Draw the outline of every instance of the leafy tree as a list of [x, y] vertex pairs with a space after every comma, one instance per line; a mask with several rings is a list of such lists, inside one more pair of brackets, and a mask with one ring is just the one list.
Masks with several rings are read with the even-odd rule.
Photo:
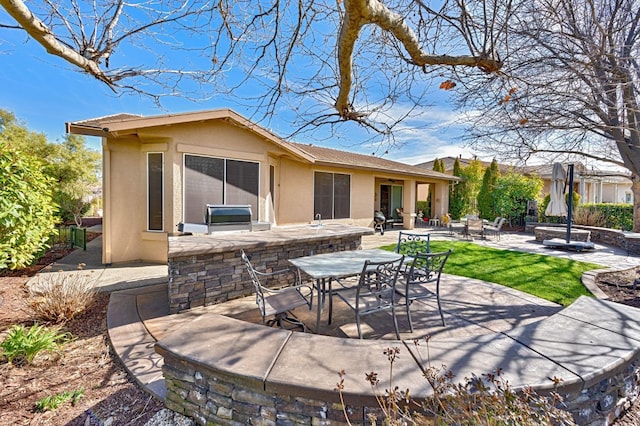
[[478, 210], [481, 217], [486, 218], [492, 218], [498, 216], [497, 210], [495, 207], [493, 196], [500, 174], [499, 167], [496, 159], [493, 159], [489, 167], [485, 171], [481, 187], [478, 196]]
[[53, 184], [52, 179], [43, 173], [43, 164], [37, 159], [17, 150], [7, 142], [0, 137], [0, 268], [8, 268], [15, 269], [24, 267], [32, 263], [38, 253], [47, 247], [49, 236], [54, 232], [56, 207], [52, 199], [52, 192]]
[[481, 161], [474, 157], [467, 166], [461, 169], [461, 177], [465, 178], [465, 183], [461, 190], [461, 194], [463, 201], [463, 209], [462, 214], [473, 214], [477, 213], [477, 199], [481, 184], [484, 172], [484, 168]]
[[53, 144], [55, 155], [51, 160], [50, 166], [51, 174], [57, 181], [58, 185], [54, 198], [59, 205], [62, 219], [66, 221], [73, 219], [79, 227], [82, 222], [82, 217], [90, 207], [94, 193], [99, 186], [98, 173], [101, 162], [101, 157], [99, 153], [87, 148], [83, 137], [76, 135], [66, 135], [65, 140], [59, 144]]
[[81, 217], [89, 208], [93, 194], [99, 186], [98, 174], [101, 162], [100, 154], [86, 147], [84, 137], [76, 135], [67, 135], [61, 143], [49, 143], [44, 134], [30, 131], [23, 122], [19, 120], [10, 112], [0, 109], [0, 121], [3, 125], [0, 140], [5, 140], [22, 152], [42, 160], [42, 169], [44, 173], [53, 179], [54, 187], [53, 198], [59, 209], [59, 218], [64, 221], [74, 220], [77, 225], [81, 225]]
[[[466, 181], [461, 181], [456, 183], [455, 183], [450, 187], [449, 194], [449, 212], [452, 219], [459, 220], [462, 215], [464, 207], [464, 197]], [[458, 157], [456, 159], [453, 166], [453, 176], [462, 177], [462, 168]]]
[[445, 167], [444, 162], [442, 159], [438, 159], [436, 158], [433, 165], [433, 171], [442, 172], [440, 173], [445, 173], [446, 171]]
[[536, 176], [526, 176], [510, 170], [503, 176], [498, 177], [492, 195], [495, 210], [499, 216], [518, 221], [526, 214], [527, 202], [538, 198], [543, 187], [543, 180]]

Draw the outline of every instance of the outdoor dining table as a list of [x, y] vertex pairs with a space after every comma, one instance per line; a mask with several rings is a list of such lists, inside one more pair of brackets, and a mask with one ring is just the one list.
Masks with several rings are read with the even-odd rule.
[[293, 259], [288, 259], [290, 263], [315, 280], [315, 286], [317, 293], [317, 303], [316, 334], [319, 330], [321, 315], [324, 307], [326, 292], [326, 280], [343, 278], [355, 276], [361, 273], [366, 260], [374, 262], [383, 262], [398, 259], [400, 255], [396, 253], [380, 249], [368, 249], [364, 250], [343, 251], [320, 254], [302, 257]]

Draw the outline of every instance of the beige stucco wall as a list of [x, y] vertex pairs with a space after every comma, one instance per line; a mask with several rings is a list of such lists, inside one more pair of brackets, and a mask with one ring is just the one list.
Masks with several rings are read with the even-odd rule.
[[[105, 218], [103, 263], [116, 263], [135, 260], [166, 262], [167, 235], [177, 230], [177, 224], [183, 220], [183, 196], [182, 191], [184, 154], [194, 154], [258, 162], [260, 166], [259, 211], [254, 213], [254, 218], [262, 220], [265, 216], [264, 201], [269, 190], [269, 152], [282, 155], [282, 150], [247, 130], [220, 122], [177, 125], [146, 130], [138, 135], [106, 139], [104, 144], [105, 164], [104, 176], [105, 198]], [[146, 157], [148, 152], [163, 152], [164, 159], [164, 232], [147, 231]]]
[[[103, 143], [103, 151], [105, 158], [105, 169], [103, 173], [103, 179], [105, 219], [103, 230], [103, 263], [109, 264], [137, 260], [156, 261], [160, 262], [166, 260], [166, 234], [146, 232], [146, 153], [141, 150], [142, 145], [137, 138], [128, 137], [120, 139], [109, 139]], [[168, 189], [165, 185], [165, 197]]]
[[[345, 173], [351, 175], [351, 217], [334, 222], [363, 226], [372, 226], [373, 211], [380, 207], [378, 200], [379, 182], [392, 179], [396, 182], [404, 182], [403, 201], [408, 207], [407, 212], [414, 213], [417, 184], [415, 180], [384, 171], [369, 171], [314, 164], [282, 149], [279, 145], [245, 128], [219, 120], [195, 123], [171, 125], [148, 128], [131, 135], [113, 135], [103, 140], [105, 215], [103, 241], [103, 263], [116, 263], [139, 260], [157, 262], [167, 262], [167, 235], [177, 231], [177, 224], [183, 221], [183, 161], [185, 153], [256, 162], [260, 165], [259, 206], [253, 220], [268, 221], [279, 226], [311, 223], [314, 219], [314, 171]], [[161, 152], [164, 156], [164, 231], [147, 231], [147, 156], [148, 152]], [[442, 205], [448, 205], [447, 182], [434, 182], [438, 193], [436, 208], [442, 211]], [[266, 204], [270, 198], [270, 165], [275, 167], [274, 212]], [[330, 218], [322, 218], [326, 222], [331, 222]]]
[[[371, 172], [367, 172], [342, 168], [331, 167], [302, 163], [283, 157], [280, 162], [279, 173], [279, 184], [276, 189], [276, 203], [277, 221], [278, 225], [302, 224], [311, 223], [314, 219], [314, 172], [322, 172], [343, 173], [351, 176], [351, 219], [337, 219], [333, 222], [364, 226], [371, 226], [374, 208], [375, 178]], [[328, 218], [322, 218], [326, 222]]]

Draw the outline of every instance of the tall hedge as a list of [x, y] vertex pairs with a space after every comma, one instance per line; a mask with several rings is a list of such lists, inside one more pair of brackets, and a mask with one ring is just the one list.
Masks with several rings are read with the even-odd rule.
[[8, 268], [13, 269], [21, 268], [28, 265], [34, 261], [36, 254], [45, 248], [49, 237], [54, 231], [56, 207], [52, 200], [52, 189], [55, 183], [42, 172], [43, 166], [41, 162], [12, 148], [5, 142], [0, 141], [0, 269]]
[[588, 209], [592, 211], [598, 211], [604, 219], [604, 227], [614, 229], [629, 231], [633, 230], [633, 204], [622, 204], [600, 203], [586, 203], [580, 206], [581, 208]]

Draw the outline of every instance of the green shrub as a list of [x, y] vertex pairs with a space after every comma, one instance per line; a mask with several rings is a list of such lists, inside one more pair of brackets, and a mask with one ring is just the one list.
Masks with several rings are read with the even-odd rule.
[[417, 201], [417, 210], [421, 210], [423, 212], [424, 216], [431, 218], [431, 205], [430, 201]]
[[70, 335], [67, 333], [60, 333], [59, 329], [53, 328], [48, 328], [42, 325], [35, 324], [28, 329], [23, 325], [14, 325], [10, 330], [0, 345], [0, 356], [8, 362], [16, 365], [31, 364], [36, 357], [43, 352], [56, 353], [60, 351], [62, 344], [70, 340]]
[[590, 203], [579, 206], [581, 209], [585, 209], [594, 214], [600, 214], [603, 218], [603, 222], [600, 226], [608, 228], [629, 231], [633, 229], [633, 206], [632, 204]]
[[35, 403], [36, 409], [41, 412], [48, 411], [52, 411], [58, 408], [63, 404], [70, 401], [72, 405], [76, 405], [79, 400], [81, 399], [84, 394], [84, 389], [82, 388], [71, 392], [66, 391], [53, 395], [45, 397], [39, 400]]
[[50, 322], [59, 323], [69, 321], [83, 312], [95, 302], [96, 290], [93, 281], [90, 277], [89, 273], [82, 271], [84, 264], [80, 264], [76, 272], [46, 272], [40, 273], [35, 281], [29, 288], [29, 296], [28, 303], [39, 319]]
[[43, 166], [38, 160], [12, 148], [0, 140], [0, 269], [6, 268], [17, 269], [31, 264], [35, 259], [35, 255], [40, 252], [46, 247], [47, 241], [54, 228], [56, 207], [52, 200], [52, 179], [46, 176], [42, 171]]
[[578, 206], [573, 213], [572, 218], [574, 223], [579, 225], [599, 227], [605, 227], [606, 223], [606, 219], [603, 215], [601, 211], [596, 209], [592, 209], [584, 206]]

